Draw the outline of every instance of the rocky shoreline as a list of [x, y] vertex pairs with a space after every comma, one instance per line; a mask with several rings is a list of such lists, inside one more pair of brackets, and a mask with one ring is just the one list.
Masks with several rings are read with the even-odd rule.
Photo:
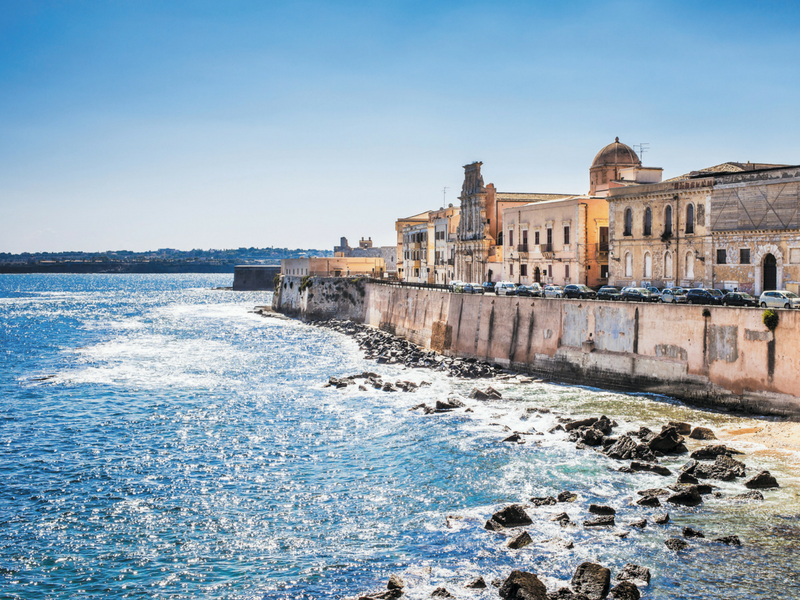
[[[545, 508], [583, 504], [582, 494], [566, 489], [556, 496], [526, 498], [493, 513], [484, 526], [487, 535], [503, 537], [506, 548], [516, 551], [543, 544], [566, 551], [573, 549], [574, 543], [568, 536], [534, 541], [535, 522], [545, 520], [557, 523], [566, 533], [584, 528], [603, 528], [620, 538], [628, 537], [632, 529], [657, 528], [663, 535], [664, 552], [684, 553], [695, 544], [713, 544], [721, 550], [741, 546], [742, 541], [736, 532], [726, 531], [714, 533], [674, 524], [667, 509], [678, 511], [702, 505], [707, 497], [739, 503], [761, 502], [765, 499], [761, 491], [777, 488], [779, 483], [767, 470], [752, 474], [740, 458], [743, 453], [718, 443], [712, 430], [682, 422], [664, 422], [656, 432], [646, 427], [615, 434], [622, 426], [605, 415], [576, 418], [557, 415], [558, 424], [548, 431], [574, 443], [578, 450], [595, 452], [604, 460], [614, 461], [609, 469], [635, 476], [639, 473], [651, 473], [665, 478], [664, 486], [637, 490], [636, 499], [625, 506], [615, 507], [591, 503], [586, 506], [584, 518], [577, 522], [565, 511], [553, 515], [543, 512]], [[494, 587], [503, 600], [602, 600], [609, 596], [617, 600], [638, 600], [652, 578], [646, 566], [629, 563], [612, 578], [611, 569], [585, 560], [577, 566], [568, 587], [548, 591], [536, 574], [515, 569], [503, 580], [496, 579], [487, 584], [482, 577], [463, 583], [462, 587], [476, 592]], [[367, 358], [383, 364], [396, 364], [411, 368], [428, 368], [466, 379], [508, 379], [516, 376], [489, 364], [473, 360], [444, 357], [376, 329], [347, 321], [330, 320], [310, 323], [354, 337]], [[472, 410], [467, 401], [490, 403], [502, 399], [501, 393], [491, 387], [475, 387], [466, 399], [452, 395], [431, 405], [421, 404], [411, 407], [428, 415]], [[366, 391], [367, 386], [387, 392], [414, 392], [427, 382], [384, 381], [375, 373], [366, 372], [342, 378], [331, 378], [326, 385], [339, 388], [357, 385]], [[394, 599], [403, 597], [407, 589], [400, 576], [392, 574], [384, 590], [357, 596], [358, 600]], [[513, 431], [500, 441], [511, 444], [525, 444], [528, 437], [542, 434], [530, 428], [526, 431]], [[743, 489], [739, 494], [725, 496], [713, 482], [743, 482]], [[661, 463], [664, 458], [674, 460], [686, 455], [687, 461], [675, 472]], [[456, 598], [445, 586], [437, 587], [430, 596], [436, 598]], [[688, 440], [707, 443], [690, 452], [687, 446]], [[641, 517], [642, 508], [652, 511], [646, 519]], [[527, 411], [550, 412], [545, 408], [528, 408]]]

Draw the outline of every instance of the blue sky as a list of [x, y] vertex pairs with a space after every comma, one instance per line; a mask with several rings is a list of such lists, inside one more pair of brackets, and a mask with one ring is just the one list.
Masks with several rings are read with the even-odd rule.
[[800, 5], [794, 2], [291, 2], [130, 0], [111, 2], [5, 2], [0, 19], [0, 252], [266, 246], [331, 247], [342, 237], [370, 236], [379, 244], [394, 243], [394, 219], [442, 205], [445, 186], [447, 202], [457, 202], [465, 163], [482, 160], [484, 179], [502, 191], [587, 192], [589, 166], [595, 153], [616, 136], [630, 145], [648, 142], [644, 163], [665, 168], [665, 178], [729, 160], [800, 164]]

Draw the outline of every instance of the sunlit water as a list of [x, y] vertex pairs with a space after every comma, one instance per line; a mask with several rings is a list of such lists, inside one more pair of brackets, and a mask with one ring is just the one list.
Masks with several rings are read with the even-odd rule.
[[[616, 506], [618, 525], [662, 511], [631, 506], [636, 490], [664, 485], [675, 479], [613, 472], [620, 464], [548, 432], [559, 415], [609, 415], [621, 423], [616, 433], [679, 419], [716, 428], [743, 422], [737, 418], [692, 410], [664, 399], [545, 384], [492, 382], [504, 395], [503, 401], [483, 403], [462, 398], [474, 411], [427, 416], [408, 408], [457, 393], [465, 396], [476, 382], [454, 380], [439, 373], [380, 365], [364, 360], [352, 338], [292, 321], [265, 319], [247, 311], [270, 300], [269, 294], [213, 291], [215, 285], [230, 285], [230, 276], [165, 275], [3, 275], [0, 286], [0, 598], [120, 597], [145, 598], [343, 598], [383, 587], [390, 573], [400, 574], [408, 585], [406, 598], [426, 598], [440, 585], [459, 598], [497, 598], [497, 589], [469, 590], [463, 585], [480, 574], [489, 582], [517, 568], [536, 572], [551, 590], [566, 583], [580, 562], [595, 560], [617, 572], [627, 561], [649, 566], [654, 577], [643, 598], [800, 598], [797, 487], [792, 471], [763, 457], [745, 457], [751, 472], [768, 467], [782, 482], [781, 490], [765, 492], [766, 502], [746, 505], [709, 497], [698, 509], [669, 508], [672, 524], [635, 529], [623, 540], [608, 530], [562, 528], [548, 519], [563, 510], [582, 523], [591, 502]], [[506, 537], [483, 530], [484, 521], [501, 506], [567, 490], [580, 494], [577, 503], [529, 509], [535, 524], [528, 529], [536, 542], [557, 536], [575, 541], [575, 549], [559, 551], [541, 543], [516, 551], [505, 548]], [[366, 371], [378, 372], [385, 379], [432, 383], [413, 394], [322, 387], [328, 378]], [[702, 529], [708, 537], [737, 533], [743, 541], [741, 549], [693, 539], [689, 550], [675, 554], [662, 544], [686, 524]], [[502, 443], [507, 429], [546, 432], [522, 445]], [[745, 491], [741, 480], [719, 485], [724, 497]], [[664, 461], [674, 471], [686, 458]], [[527, 413], [533, 407], [550, 408], [550, 414]]]

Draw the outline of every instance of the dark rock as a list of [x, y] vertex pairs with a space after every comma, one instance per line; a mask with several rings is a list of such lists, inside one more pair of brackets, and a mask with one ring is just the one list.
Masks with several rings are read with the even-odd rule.
[[574, 493], [570, 491], [563, 491], [557, 495], [557, 500], [559, 503], [568, 502], [574, 502], [578, 496]]
[[590, 513], [600, 515], [616, 515], [616, 510], [610, 506], [591, 504], [588, 509]]
[[651, 579], [651, 574], [648, 568], [631, 563], [627, 563], [615, 578], [619, 581], [624, 581], [635, 580], [644, 582], [645, 584], [649, 584]]
[[626, 530], [622, 530], [620, 531], [611, 532], [613, 533], [611, 534], [621, 539], [624, 539], [628, 537], [630, 533], [630, 531]]
[[668, 497], [667, 502], [680, 505], [689, 506], [696, 506], [702, 503], [702, 498], [696, 486], [690, 485], [684, 489]]
[[675, 537], [671, 537], [664, 542], [666, 546], [670, 549], [674, 551], [679, 551], [684, 549], [688, 547], [688, 543], [681, 539]]
[[671, 426], [665, 426], [662, 430], [662, 432], [655, 436], [648, 444], [649, 448], [653, 451], [668, 453], [674, 452], [683, 441], [685, 439], [678, 432], [676, 428]]
[[446, 588], [442, 587], [438, 587], [431, 593], [431, 597], [442, 598], [455, 598]]
[[507, 543], [507, 547], [511, 549], [520, 549], [534, 542], [531, 537], [525, 530], [512, 539]]
[[504, 529], [502, 525], [493, 519], [491, 517], [486, 523], [484, 527], [486, 530], [493, 531], [500, 531]]
[[583, 525], [586, 527], [611, 526], [615, 526], [615, 517], [612, 515], [603, 515], [584, 521]]
[[630, 468], [634, 471], [647, 471], [655, 473], [664, 476], [668, 476], [672, 474], [670, 470], [660, 465], [635, 461], [631, 461]]
[[563, 425], [559, 424], [557, 425], [549, 430], [548, 429], [548, 433], [552, 433], [551, 434], [557, 431], [563, 431], [564, 429]]
[[500, 597], [504, 600], [547, 600], [547, 593], [544, 584], [532, 573], [514, 570], [503, 583], [500, 587], [499, 592]]
[[694, 459], [691, 459], [681, 467], [680, 470], [682, 473], [693, 474], [694, 470], [699, 465], [698, 461]]
[[633, 436], [637, 437], [645, 443], [646, 443], [653, 439], [656, 434], [646, 427], [642, 426], [638, 431], [632, 433]]
[[689, 436], [691, 439], [704, 440], [713, 440], [717, 439], [712, 430], [704, 427], [695, 427]]
[[469, 395], [470, 398], [478, 400], [488, 400], [501, 399], [502, 395], [498, 391], [491, 387], [489, 387], [484, 391], [482, 391], [477, 388], [473, 388], [473, 389]]
[[564, 425], [564, 429], [567, 431], [571, 431], [583, 427], [589, 427], [598, 421], [598, 417], [592, 417], [590, 418], [574, 421], [569, 422]]
[[623, 581], [610, 590], [610, 594], [614, 600], [640, 600], [641, 595], [636, 585], [628, 581]]
[[775, 477], [770, 474], [769, 471], [763, 471], [746, 481], [744, 485], [749, 489], [762, 489], [775, 488], [779, 487]]
[[572, 589], [579, 593], [585, 594], [591, 600], [603, 600], [608, 594], [610, 587], [610, 570], [598, 564], [587, 562], [583, 562], [576, 570], [572, 578], [571, 583]]
[[397, 575], [391, 575], [387, 584], [387, 588], [391, 590], [392, 589], [401, 589], [405, 587], [404, 581]]
[[604, 436], [603, 433], [594, 427], [586, 429], [583, 435], [582, 440], [585, 445], [593, 447], [596, 446], [601, 445]]
[[763, 501], [764, 499], [763, 494], [756, 490], [751, 490], [751, 491], [737, 495], [732, 497], [732, 499], [739, 500], [754, 500]]
[[536, 507], [550, 505], [555, 505], [557, 502], [556, 498], [550, 496], [545, 497], [534, 497], [530, 499], [531, 503]]
[[389, 392], [393, 392], [397, 391], [393, 384], [389, 382], [387, 382], [382, 386], [382, 391]]
[[645, 519], [638, 519], [640, 520], [636, 520], [629, 523], [629, 527], [632, 527], [641, 529], [645, 528], [647, 524], [647, 520]]
[[629, 460], [635, 456], [637, 444], [632, 438], [626, 435], [623, 435], [618, 439], [616, 443], [606, 450], [605, 453], [611, 458], [622, 460]]
[[358, 600], [396, 600], [402, 597], [405, 593], [400, 589], [391, 589], [385, 591], [359, 597]]
[[700, 531], [691, 527], [687, 526], [683, 528], [683, 536], [687, 538], [705, 538], [704, 534]]
[[514, 505], [510, 505], [499, 511], [493, 514], [490, 520], [495, 522], [506, 528], [513, 527], [518, 527], [531, 525], [532, 521], [526, 513], [521, 505], [516, 504]]
[[741, 542], [738, 536], [734, 535], [722, 536], [724, 537], [715, 538], [714, 541], [728, 545], [732, 545], [741, 546]]
[[560, 523], [562, 527], [564, 527], [572, 523], [569, 516], [566, 512], [562, 512], [555, 516], [550, 519], [551, 521], [555, 521]]
[[693, 484], [698, 484], [698, 479], [692, 475], [685, 472], [679, 473], [678, 480], [677, 478], [678, 483]]
[[609, 419], [604, 414], [593, 424], [592, 428], [596, 429], [605, 435], [609, 435], [611, 433], [615, 423]]
[[716, 455], [716, 459], [713, 464], [701, 463], [695, 467], [692, 474], [696, 477], [701, 479], [710, 478], [725, 481], [729, 481], [735, 478], [744, 476], [746, 471], [745, 465], [725, 454]]
[[658, 507], [662, 505], [658, 497], [654, 495], [650, 496], [644, 496], [635, 502], [638, 506], [654, 507]]
[[476, 579], [465, 585], [466, 588], [477, 589], [485, 589], [487, 586], [485, 580], [480, 576], [476, 578]]
[[669, 513], [665, 513], [663, 514], [657, 515], [653, 517], [653, 519], [656, 524], [663, 525], [669, 523], [670, 519]]
[[525, 441], [521, 435], [517, 433], [515, 433], [502, 440], [503, 443], [507, 442], [514, 443], [523, 444], [526, 442]]
[[679, 434], [684, 435], [689, 435], [692, 429], [690, 424], [683, 422], [677, 422], [669, 421], [668, 426], [674, 427]]
[[568, 588], [562, 587], [556, 592], [548, 593], [547, 600], [588, 600], [587, 596], [583, 594], [577, 594]]
[[738, 451], [729, 450], [725, 445], [709, 445], [691, 452], [690, 457], [697, 460], [714, 460], [717, 456], [726, 454], [729, 455], [734, 453], [738, 453]]
[[451, 410], [464, 407], [464, 403], [454, 398], [449, 398], [446, 402], [440, 401], [436, 401], [436, 409]]
[[634, 473], [634, 472], [631, 468], [626, 466], [623, 466], [616, 470], [619, 472], [620, 472], [628, 474]]
[[709, 484], [697, 484], [696, 487], [698, 492], [701, 496], [706, 495], [712, 494], [713, 490], [713, 486]]
[[637, 494], [643, 496], [666, 496], [670, 495], [670, 492], [664, 489], [660, 488], [648, 488], [650, 489], [641, 490], [637, 491]]

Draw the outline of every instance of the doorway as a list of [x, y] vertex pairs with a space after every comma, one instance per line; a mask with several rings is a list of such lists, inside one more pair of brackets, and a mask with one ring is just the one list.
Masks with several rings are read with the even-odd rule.
[[775, 290], [777, 285], [777, 264], [776, 259], [773, 254], [768, 254], [764, 257], [763, 270], [763, 286], [762, 291]]

